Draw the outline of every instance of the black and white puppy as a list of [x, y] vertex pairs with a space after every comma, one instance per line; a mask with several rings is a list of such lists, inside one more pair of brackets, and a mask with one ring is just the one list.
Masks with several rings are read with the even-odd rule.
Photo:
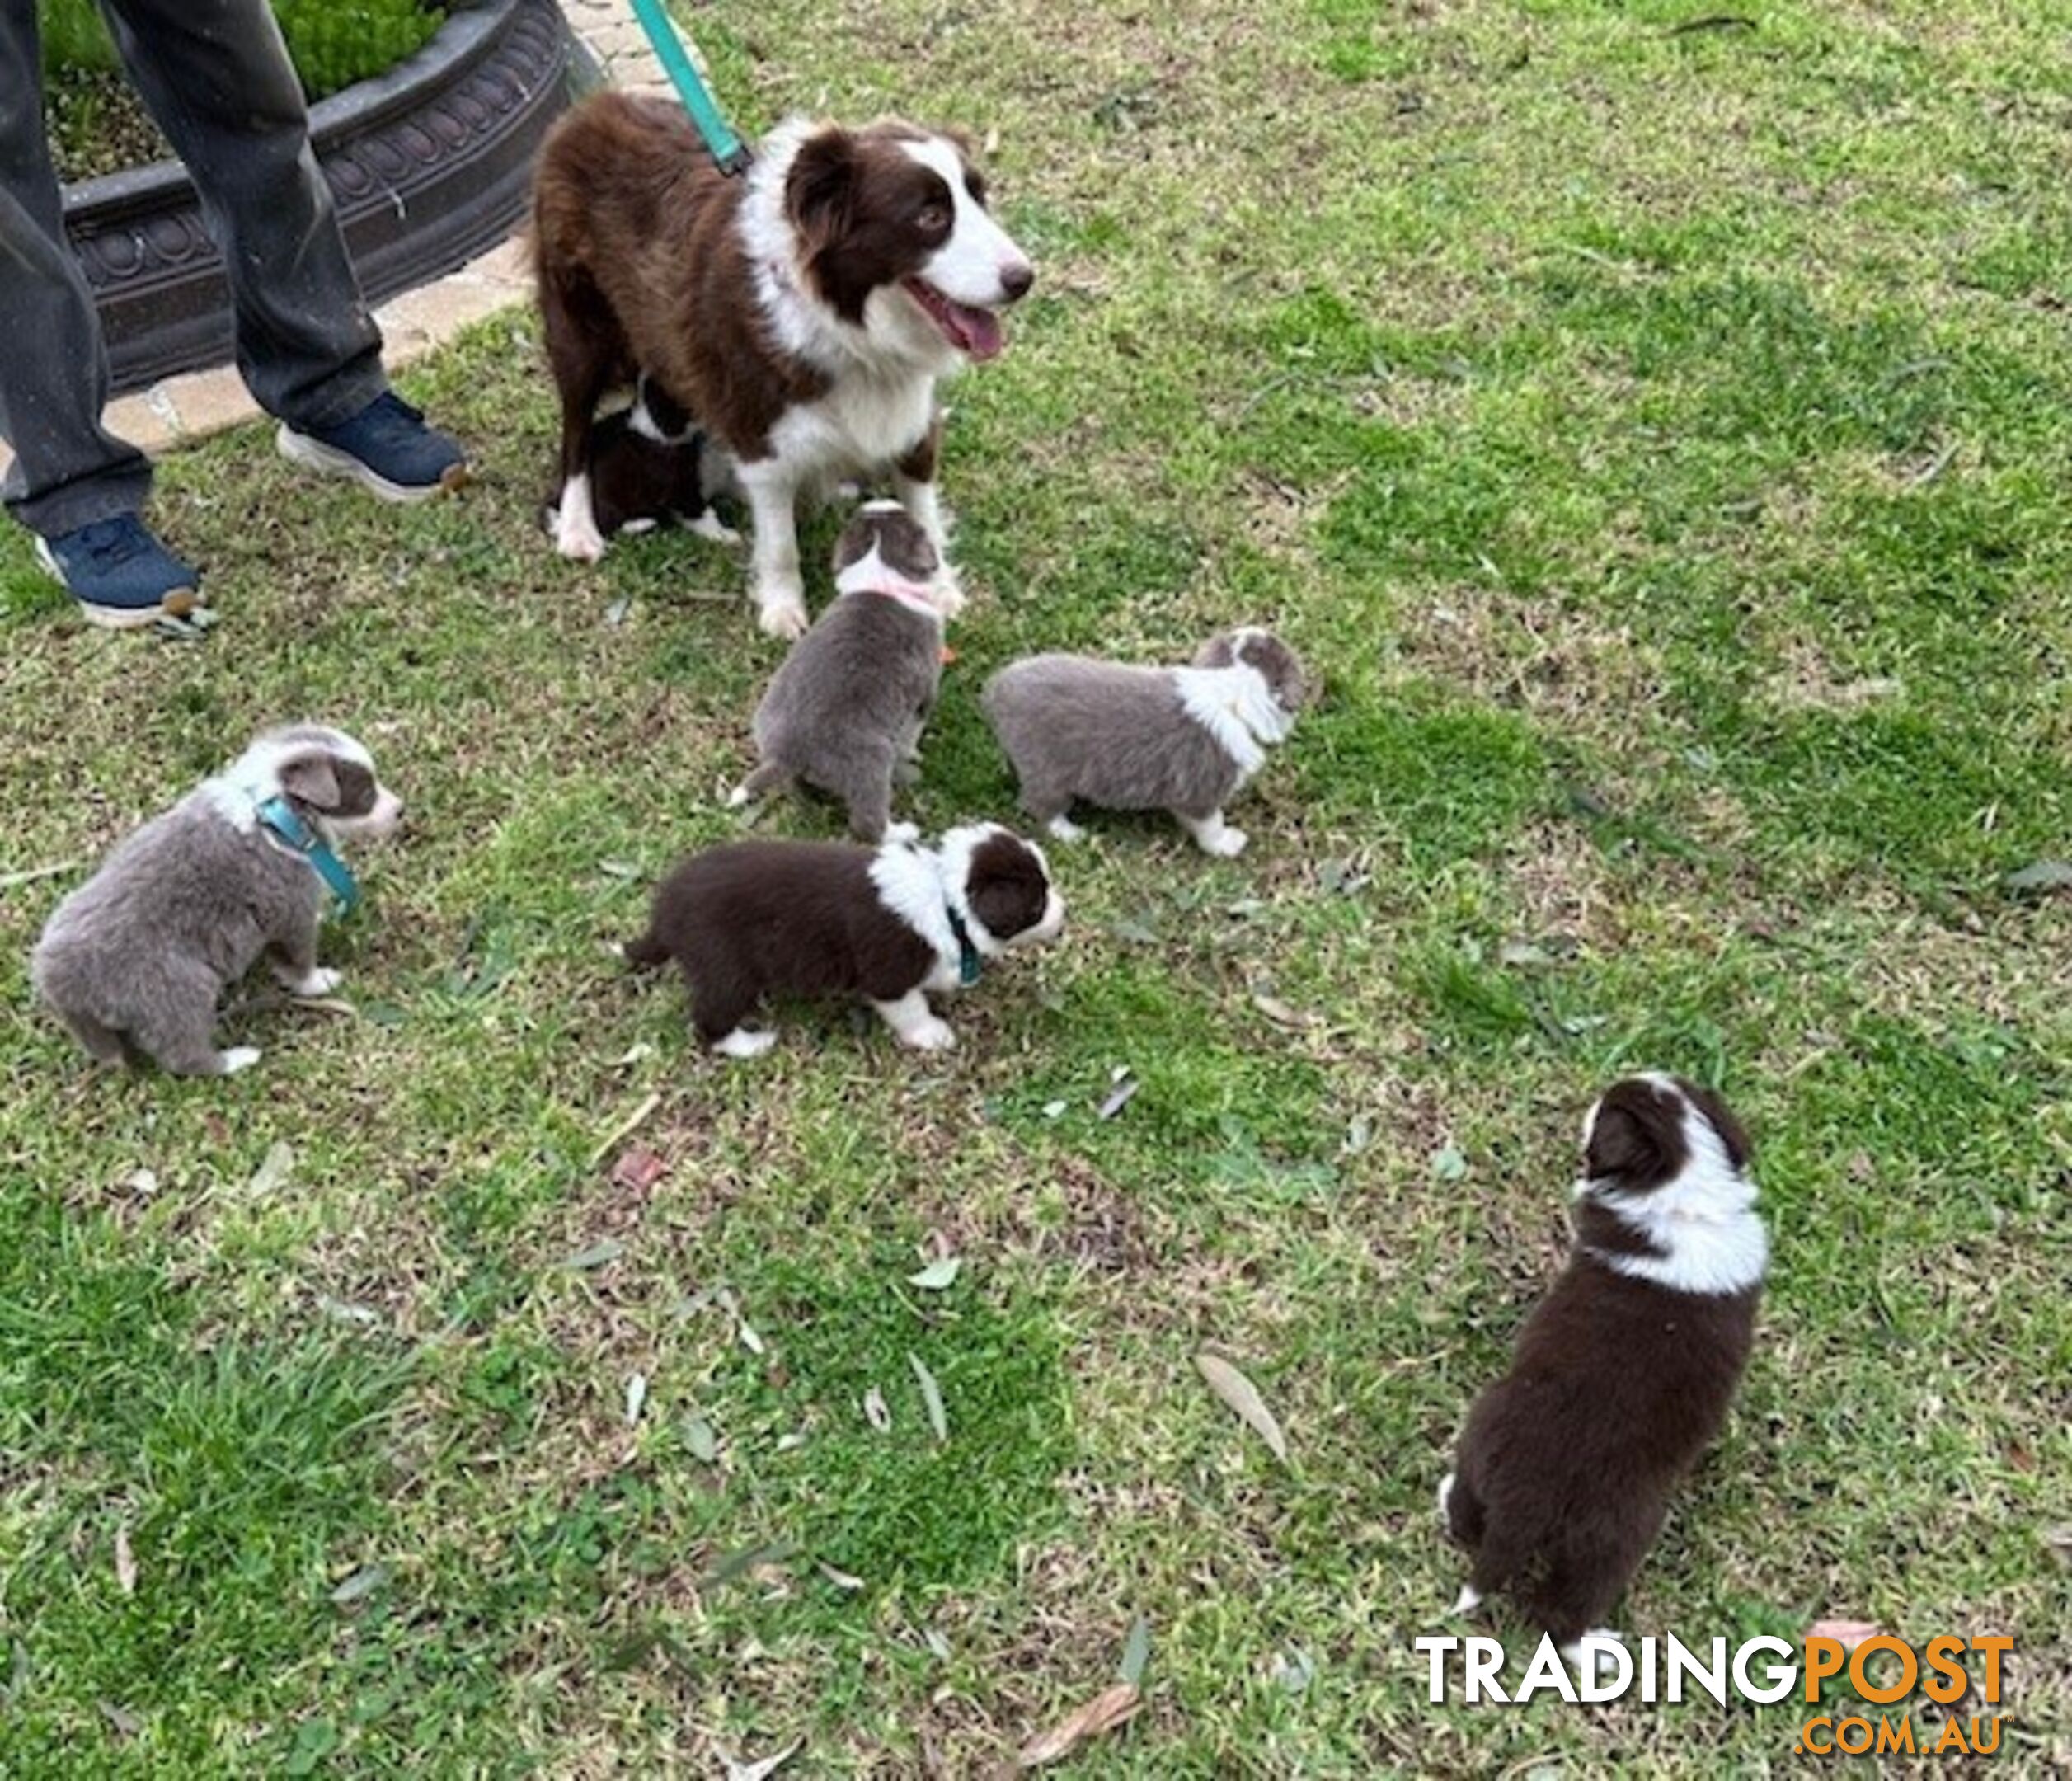
[[975, 983], [984, 961], [1013, 948], [1054, 939], [1062, 929], [1064, 907], [1041, 849], [995, 824], [951, 829], [935, 849], [897, 841], [872, 849], [847, 844], [750, 840], [722, 844], [687, 859], [657, 888], [647, 931], [623, 949], [630, 963], [646, 968], [674, 959], [692, 994], [694, 1028], [700, 1040], [732, 1058], [755, 1057], [775, 1043], [776, 1034], [744, 1024], [765, 996], [861, 997], [870, 1002], [904, 1044], [924, 1050], [952, 1046], [953, 1031], [933, 1013], [928, 999]]
[[229, 1074], [251, 1065], [261, 1054], [248, 1046], [217, 1050], [213, 1036], [220, 994], [265, 953], [279, 982], [298, 997], [324, 996], [337, 986], [340, 974], [316, 964], [318, 917], [328, 895], [352, 898], [353, 881], [331, 849], [345, 839], [388, 834], [401, 819], [402, 801], [378, 781], [368, 750], [346, 733], [322, 726], [298, 725], [265, 731], [228, 767], [120, 843], [97, 872], [53, 912], [32, 954], [30, 974], [37, 993], [96, 1060], [120, 1064], [140, 1052], [176, 1075]]
[[1455, 1469], [1440, 1484], [1440, 1509], [1449, 1533], [1474, 1557], [1456, 1612], [1502, 1590], [1573, 1659], [1583, 1636], [1617, 1638], [1600, 1629], [1661, 1530], [1670, 1490], [1717, 1435], [1749, 1354], [1768, 1252], [1744, 1131], [1717, 1095], [1679, 1078], [1652, 1074], [1619, 1082], [1593, 1106], [1584, 1126], [1585, 1176], [1573, 1191], [1574, 1244], [1567, 1266], [1520, 1331], [1511, 1371], [1477, 1398], [1459, 1440]]
[[852, 834], [858, 840], [912, 839], [919, 831], [890, 821], [894, 781], [917, 776], [919, 740], [940, 690], [945, 616], [958, 602], [937, 552], [923, 528], [896, 501], [874, 501], [862, 508], [840, 535], [834, 554], [838, 598], [792, 647], [759, 702], [752, 725], [760, 762], [729, 799], [735, 806], [801, 781], [843, 801]]
[[[681, 409], [642, 377], [632, 406], [601, 416], [594, 423], [590, 494], [597, 527], [603, 536], [632, 535], [679, 523], [702, 538], [721, 543], [738, 543], [740, 533], [724, 523], [712, 507], [712, 496], [727, 482], [725, 465], [707, 450], [705, 435]], [[543, 524], [552, 533], [560, 526], [559, 495], [551, 493], [543, 505]]]
[[1205, 853], [1228, 858], [1242, 852], [1247, 837], [1224, 822], [1223, 808], [1263, 764], [1266, 747], [1285, 740], [1307, 695], [1301, 666], [1293, 651], [1268, 631], [1247, 627], [1211, 638], [1187, 667], [1146, 668], [1058, 653], [1023, 659], [997, 673], [981, 695], [985, 715], [1019, 777], [1022, 807], [1055, 837], [1069, 842], [1083, 834], [1066, 815], [1075, 799], [1105, 810], [1168, 810]]

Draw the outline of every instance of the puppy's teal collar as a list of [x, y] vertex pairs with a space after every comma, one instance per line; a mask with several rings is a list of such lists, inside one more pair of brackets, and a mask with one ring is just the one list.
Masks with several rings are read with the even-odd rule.
[[946, 903], [945, 909], [951, 930], [959, 946], [959, 982], [961, 987], [971, 987], [979, 980], [983, 964], [982, 956], [974, 944], [966, 925], [955, 908]]
[[359, 901], [359, 890], [351, 872], [323, 839], [302, 818], [288, 799], [278, 795], [257, 804], [256, 815], [266, 829], [304, 859], [317, 873], [336, 900], [341, 913], [350, 913]]

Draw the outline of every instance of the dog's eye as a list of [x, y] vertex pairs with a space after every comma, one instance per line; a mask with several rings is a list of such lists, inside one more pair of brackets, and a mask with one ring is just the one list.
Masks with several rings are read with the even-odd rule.
[[924, 233], [933, 234], [946, 233], [950, 226], [951, 217], [947, 205], [933, 203], [924, 206], [919, 213], [915, 219], [917, 227]]
[[984, 178], [975, 172], [967, 172], [965, 181], [966, 189], [973, 200], [982, 207], [985, 204], [987, 188]]

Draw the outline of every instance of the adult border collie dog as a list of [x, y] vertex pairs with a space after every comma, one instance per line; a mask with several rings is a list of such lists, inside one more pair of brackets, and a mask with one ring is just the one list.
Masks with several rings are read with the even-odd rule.
[[796, 500], [847, 480], [886, 480], [941, 552], [947, 540], [934, 482], [939, 425], [935, 383], [969, 359], [991, 359], [1004, 345], [999, 310], [1025, 295], [1035, 277], [1028, 258], [987, 211], [984, 184], [961, 139], [888, 118], [859, 128], [793, 118], [771, 132], [744, 177], [721, 176], [679, 106], [608, 92], [564, 118], [543, 147], [535, 181], [533, 243], [547, 355], [562, 408], [557, 549], [568, 558], [594, 562], [603, 550], [586, 476], [599, 401], [640, 374], [691, 415], [731, 461], [753, 518], [754, 595], [765, 632], [796, 637], [807, 625], [795, 527]]

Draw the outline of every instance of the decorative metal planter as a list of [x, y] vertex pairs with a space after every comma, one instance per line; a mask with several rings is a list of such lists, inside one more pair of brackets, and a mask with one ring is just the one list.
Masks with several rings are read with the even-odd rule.
[[[312, 107], [312, 142], [335, 197], [348, 245], [369, 300], [375, 303], [455, 269], [505, 238], [525, 212], [533, 155], [550, 125], [598, 77], [553, 0], [486, 0], [452, 14], [425, 47], [386, 74], [345, 89]], [[139, 388], [171, 373], [230, 362], [233, 341], [228, 287], [191, 184], [178, 162], [167, 161], [69, 186], [64, 196], [67, 229], [96, 298], [118, 391]]]

